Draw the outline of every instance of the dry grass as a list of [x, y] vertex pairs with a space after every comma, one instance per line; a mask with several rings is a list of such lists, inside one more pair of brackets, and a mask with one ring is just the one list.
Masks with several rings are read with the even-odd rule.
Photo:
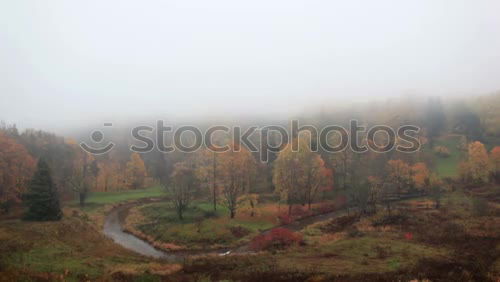
[[14, 220], [0, 223], [0, 265], [4, 271], [16, 276], [25, 276], [29, 279], [36, 277], [42, 278], [47, 276], [50, 281], [62, 277], [65, 281], [69, 280], [94, 279], [105, 276], [117, 269], [126, 269], [130, 265], [143, 265], [143, 269], [148, 270], [150, 263], [156, 263], [155, 268], [158, 272], [166, 272], [170, 268], [170, 264], [164, 264], [137, 255], [117, 245], [98, 231], [94, 225], [78, 217], [69, 217], [57, 222], [25, 222]]

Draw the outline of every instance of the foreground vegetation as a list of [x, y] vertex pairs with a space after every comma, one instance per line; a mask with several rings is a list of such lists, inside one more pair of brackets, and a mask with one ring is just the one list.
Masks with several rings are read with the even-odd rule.
[[[60, 222], [33, 223], [16, 220], [4, 221], [0, 224], [0, 246], [2, 255], [0, 264], [4, 277], [77, 280], [93, 279], [129, 279], [205, 281], [222, 279], [252, 281], [266, 278], [286, 281], [306, 279], [349, 279], [355, 280], [378, 279], [441, 279], [459, 281], [481, 281], [494, 280], [500, 273], [500, 186], [483, 186], [475, 188], [459, 188], [444, 195], [440, 209], [435, 208], [433, 199], [427, 197], [397, 203], [390, 214], [380, 207], [375, 214], [345, 213], [337, 217], [309, 225], [298, 231], [301, 241], [288, 246], [275, 245], [253, 254], [206, 257], [194, 257], [178, 264], [142, 257], [123, 249], [106, 238], [96, 229], [96, 225], [82, 214], [67, 216]], [[164, 240], [179, 240], [184, 236], [188, 246], [197, 246], [195, 218], [211, 210], [209, 205], [198, 203], [186, 213], [185, 221], [179, 221], [173, 209], [164, 202], [144, 205], [139, 208], [144, 214], [165, 221], [154, 226], [165, 228]], [[231, 221], [222, 206], [215, 216], [204, 223], [201, 228], [208, 233], [218, 228], [225, 231], [228, 226], [243, 226], [254, 234], [276, 223], [263, 211], [255, 222], [244, 214]], [[261, 210], [274, 210], [264, 204]], [[203, 243], [213, 237], [199, 238]], [[212, 239], [228, 238], [219, 234]]]
[[[316, 223], [301, 230], [304, 240], [303, 244], [243, 258], [226, 258], [193, 260], [190, 265], [184, 267], [184, 271], [196, 273], [196, 269], [203, 269], [204, 273], [212, 279], [256, 280], [271, 277], [277, 279], [298, 281], [307, 279], [322, 280], [385, 280], [404, 280], [421, 279], [455, 281], [495, 281], [500, 276], [500, 206], [498, 200], [500, 193], [500, 187], [491, 187], [480, 191], [457, 191], [443, 197], [443, 208], [435, 209], [431, 200], [427, 199], [412, 200], [400, 203], [397, 210], [390, 215], [383, 211], [373, 215], [363, 216], [351, 215], [352, 220], [335, 219]], [[488, 212], [480, 211], [474, 200], [486, 196], [487, 200]]]
[[137, 274], [136, 269], [146, 270], [150, 273], [156, 272], [162, 274], [168, 273], [176, 269], [176, 266], [155, 261], [148, 258], [142, 257], [120, 247], [107, 238], [89, 222], [83, 218], [69, 216], [59, 222], [28, 223], [16, 220], [0, 222], [0, 271], [4, 281], [34, 280], [49, 281], [57, 280], [64, 281], [77, 281], [110, 278], [131, 272]]

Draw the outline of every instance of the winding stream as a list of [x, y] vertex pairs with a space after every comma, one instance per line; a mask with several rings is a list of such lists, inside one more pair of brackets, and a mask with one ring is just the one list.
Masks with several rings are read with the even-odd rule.
[[[158, 199], [149, 199], [151, 200], [137, 202], [123, 205], [113, 209], [106, 217], [103, 230], [103, 233], [110, 238], [116, 243], [126, 248], [142, 255], [157, 258], [161, 258], [176, 261], [191, 255], [203, 255], [214, 254], [225, 255], [231, 253], [237, 253], [242, 254], [251, 252], [246, 244], [234, 249], [225, 249], [198, 251], [178, 251], [169, 253], [155, 248], [150, 243], [124, 231], [122, 227], [125, 219], [128, 213], [129, 209], [137, 205], [141, 205], [149, 202], [158, 201]], [[284, 226], [280, 226], [294, 231], [298, 231], [306, 226], [319, 221], [322, 221], [337, 217], [345, 213], [344, 209], [323, 214], [313, 216], [298, 220]], [[279, 226], [263, 231], [262, 235]]]
[[123, 231], [122, 226], [123, 223], [128, 211], [133, 205], [126, 205], [115, 208], [111, 211], [106, 217], [103, 231], [105, 235], [111, 238], [118, 244], [124, 247], [142, 255], [156, 258], [160, 258], [175, 259], [176, 257], [168, 254], [155, 248], [147, 242], [133, 235]]

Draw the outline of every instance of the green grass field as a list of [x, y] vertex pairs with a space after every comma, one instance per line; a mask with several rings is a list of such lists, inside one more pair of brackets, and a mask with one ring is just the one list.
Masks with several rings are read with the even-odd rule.
[[254, 217], [240, 213], [234, 219], [230, 219], [228, 209], [222, 206], [218, 206], [216, 212], [214, 212], [211, 204], [198, 202], [192, 204], [191, 208], [187, 209], [183, 215], [183, 220], [180, 220], [172, 206], [169, 202], [163, 202], [161, 203], [149, 204], [139, 208], [139, 212], [145, 218], [145, 222], [141, 217], [140, 222], [132, 223], [137, 229], [163, 243], [172, 243], [192, 248], [215, 247], [230, 245], [242, 240], [248, 239], [262, 230], [268, 229], [276, 224], [269, 215], [264, 212]]
[[[166, 196], [166, 190], [161, 186], [159, 185], [144, 189], [131, 190], [108, 192], [91, 192], [88, 196], [86, 200], [84, 210], [87, 211], [92, 211], [99, 207], [109, 204], [114, 204], [127, 201], [136, 200], [144, 198], [151, 198], [162, 197]], [[75, 200], [70, 203], [70, 207], [78, 207], [78, 200]]]
[[430, 152], [436, 166], [436, 170], [437, 174], [441, 177], [456, 177], [458, 174], [458, 163], [462, 160], [464, 153], [457, 148], [460, 143], [460, 136], [455, 136], [451, 135], [449, 136], [445, 136], [435, 141], [435, 146], [443, 146], [449, 149], [450, 155], [447, 157], [441, 157], [437, 156], [434, 152]]
[[87, 199], [87, 203], [102, 204], [109, 204], [138, 199], [144, 198], [155, 197], [161, 197], [166, 195], [165, 189], [161, 186], [156, 186], [145, 189], [131, 190], [124, 191], [110, 192], [92, 192]]

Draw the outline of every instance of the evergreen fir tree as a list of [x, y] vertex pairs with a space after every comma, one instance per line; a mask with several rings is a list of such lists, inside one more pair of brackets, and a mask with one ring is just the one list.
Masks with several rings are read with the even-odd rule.
[[25, 194], [23, 199], [26, 206], [27, 206], [27, 210], [24, 216], [24, 220], [43, 221], [61, 220], [62, 212], [60, 208], [60, 204], [56, 189], [51, 176], [50, 170], [48, 165], [44, 160], [40, 159], [38, 163], [37, 171], [35, 173], [32, 179], [27, 193]]

